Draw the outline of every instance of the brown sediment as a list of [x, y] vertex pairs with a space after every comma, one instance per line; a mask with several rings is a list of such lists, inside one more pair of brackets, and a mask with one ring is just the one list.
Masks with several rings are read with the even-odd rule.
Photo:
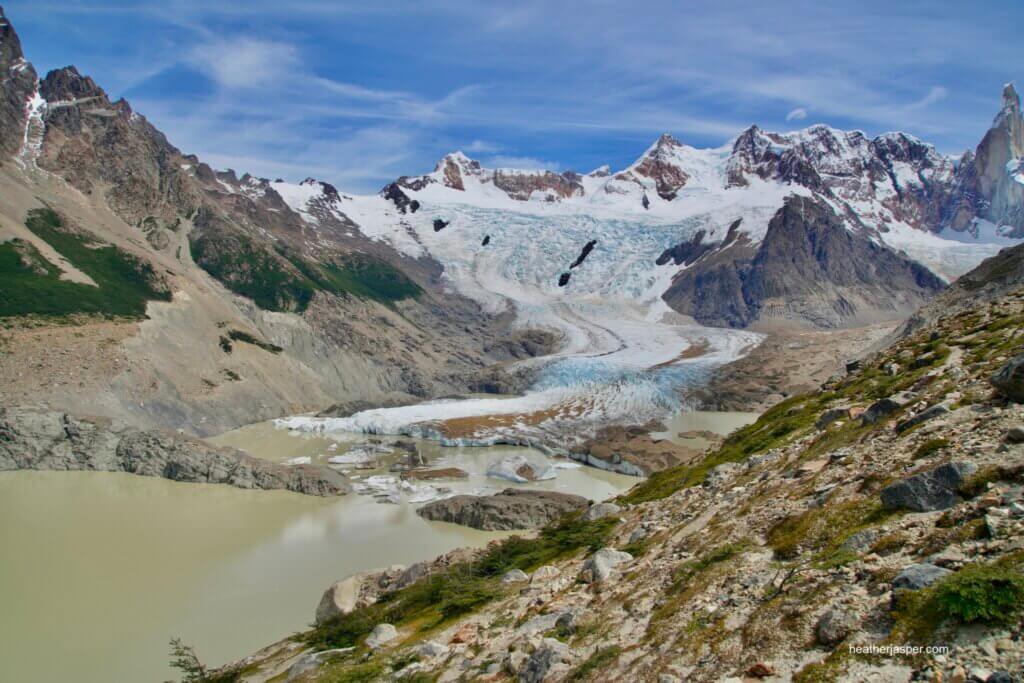
[[402, 474], [403, 479], [425, 480], [446, 479], [463, 479], [468, 477], [468, 473], [460, 468], [452, 467], [447, 468], [443, 468], [427, 470], [410, 470]]
[[652, 369], [663, 368], [671, 365], [683, 360], [693, 359], [701, 357], [707, 354], [710, 348], [710, 343], [706, 338], [701, 340], [689, 346], [675, 357], [667, 361], [651, 366]]

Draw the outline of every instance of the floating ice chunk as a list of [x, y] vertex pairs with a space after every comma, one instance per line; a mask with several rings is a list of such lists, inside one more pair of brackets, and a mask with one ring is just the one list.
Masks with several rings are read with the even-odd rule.
[[289, 465], [306, 465], [311, 464], [311, 456], [299, 456], [287, 460], [282, 464]]
[[579, 463], [571, 461], [557, 461], [553, 463], [554, 470], [563, 469], [567, 470], [572, 469], [578, 469], [583, 466]]
[[371, 450], [364, 448], [354, 448], [340, 455], [331, 456], [328, 460], [329, 464], [344, 465], [357, 465], [375, 462], [376, 458], [376, 454]]
[[548, 462], [536, 463], [521, 454], [517, 454], [504, 457], [492, 463], [486, 472], [488, 477], [503, 479], [519, 483], [551, 479], [556, 477], [555, 469]]

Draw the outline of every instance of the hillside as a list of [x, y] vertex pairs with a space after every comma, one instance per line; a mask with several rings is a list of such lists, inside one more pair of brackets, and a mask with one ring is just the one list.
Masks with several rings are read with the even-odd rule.
[[[1024, 408], [1019, 365], [1024, 349], [1024, 290], [1018, 277], [1000, 295], [981, 305], [963, 296], [896, 343], [813, 392], [781, 402], [694, 465], [656, 473], [613, 504], [599, 504], [545, 528], [535, 540], [509, 539], [477, 552], [424, 564], [429, 576], [404, 587], [364, 592], [366, 603], [222, 671], [223, 680], [505, 680], [797, 680], [1010, 680], [1021, 673], [1020, 611], [1024, 605], [1024, 558], [1019, 540], [1024, 522]], [[974, 282], [1019, 265], [1020, 252], [1012, 249], [965, 277]], [[948, 645], [944, 653], [911, 650], [902, 655], [867, 654], [867, 647]], [[1016, 375], [1000, 370], [1014, 357]]]

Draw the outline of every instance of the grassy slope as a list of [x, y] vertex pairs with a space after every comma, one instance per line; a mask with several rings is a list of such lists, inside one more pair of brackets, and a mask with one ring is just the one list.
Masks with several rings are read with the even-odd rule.
[[170, 300], [170, 293], [158, 285], [151, 265], [114, 246], [103, 246], [86, 235], [67, 231], [56, 213], [48, 209], [36, 209], [29, 212], [26, 225], [32, 232], [49, 244], [73, 265], [91, 278], [97, 286], [60, 280], [60, 269], [47, 261], [30, 243], [16, 240], [0, 244], [0, 317], [24, 315], [60, 316], [83, 313], [109, 316], [144, 317], [146, 302], [152, 300]]

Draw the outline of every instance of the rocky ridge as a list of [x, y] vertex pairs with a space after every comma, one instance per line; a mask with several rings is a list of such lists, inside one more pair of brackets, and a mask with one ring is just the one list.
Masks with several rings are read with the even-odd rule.
[[259, 459], [233, 449], [213, 447], [203, 442], [167, 432], [137, 430], [104, 418], [84, 419], [57, 412], [9, 408], [0, 408], [0, 471], [20, 470], [87, 471], [121, 472], [159, 477], [182, 482], [227, 484], [238, 488], [271, 490], [280, 489], [317, 496], [333, 496], [351, 493], [351, 486], [344, 475], [330, 468], [310, 465], [282, 465]]

